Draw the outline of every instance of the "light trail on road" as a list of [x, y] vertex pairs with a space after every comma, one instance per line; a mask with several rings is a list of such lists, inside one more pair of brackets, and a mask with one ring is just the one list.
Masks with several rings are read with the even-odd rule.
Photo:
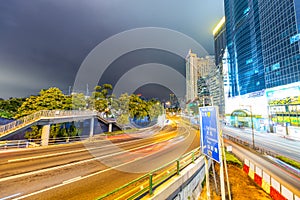
[[[1, 198], [5, 198], [14, 194], [20, 194], [13, 198], [38, 199], [93, 199], [146, 173], [153, 168], [157, 168], [174, 159], [186, 152], [199, 146], [199, 132], [185, 125], [175, 125], [166, 127], [158, 133], [151, 134], [151, 138], [134, 138], [131, 140], [122, 141], [120, 136], [116, 137], [107, 143], [95, 141], [84, 145], [74, 144], [74, 149], [67, 145], [65, 149], [59, 146], [57, 152], [54, 147], [48, 148], [48, 151], [43, 149], [41, 154], [35, 151], [32, 157], [29, 152], [11, 153], [15, 156], [5, 156], [0, 159], [0, 162], [6, 164], [0, 166], [0, 170], [5, 169], [3, 166], [10, 167], [17, 165], [23, 166], [28, 165], [27, 171], [17, 170], [13, 169], [9, 175], [9, 168], [6, 173], [2, 173], [0, 181]], [[49, 163], [40, 169], [40, 163]], [[118, 151], [114, 150], [113, 146], [117, 147]], [[102, 145], [101, 147], [96, 145]]]
[[[294, 141], [271, 134], [267, 133], [256, 133], [254, 134], [255, 146], [260, 147], [266, 149], [264, 150], [272, 151], [277, 154], [293, 159], [296, 161], [300, 162], [300, 141]], [[252, 144], [252, 138], [251, 131], [250, 129], [250, 133], [247, 131], [229, 127], [224, 126], [223, 129], [223, 133], [245, 141], [249, 143], [250, 144]]]

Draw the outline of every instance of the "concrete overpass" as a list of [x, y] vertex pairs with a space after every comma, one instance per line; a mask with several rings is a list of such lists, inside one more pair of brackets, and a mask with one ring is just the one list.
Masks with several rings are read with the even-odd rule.
[[27, 129], [33, 125], [42, 125], [42, 137], [41, 135], [42, 142], [42, 146], [47, 146], [48, 144], [50, 132], [50, 124], [56, 124], [68, 122], [86, 120], [90, 119], [90, 138], [94, 133], [94, 119], [96, 118], [104, 123], [108, 125], [108, 132], [112, 132], [112, 125], [118, 126], [114, 120], [109, 120], [102, 117], [99, 112], [86, 110], [82, 111], [76, 110], [42, 110], [37, 112], [19, 119], [10, 123], [0, 126], [0, 140], [2, 140], [13, 134], [14, 134], [18, 131]]

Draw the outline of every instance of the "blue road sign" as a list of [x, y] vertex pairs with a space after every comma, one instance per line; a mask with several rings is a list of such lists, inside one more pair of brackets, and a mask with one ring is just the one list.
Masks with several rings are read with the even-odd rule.
[[220, 150], [219, 139], [218, 120], [218, 116], [217, 107], [210, 106], [208, 107], [199, 107], [200, 123], [201, 144], [202, 153], [213, 159], [217, 162], [220, 163]]

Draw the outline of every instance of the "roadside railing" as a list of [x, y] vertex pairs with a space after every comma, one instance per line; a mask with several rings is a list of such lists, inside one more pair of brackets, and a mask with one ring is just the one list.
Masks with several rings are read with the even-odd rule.
[[[21, 148], [30, 148], [37, 147], [41, 146], [41, 139], [24, 139], [20, 140], [10, 140], [0, 141], [0, 150], [10, 149]], [[70, 137], [65, 137], [53, 138], [49, 138], [49, 142], [48, 145], [69, 144], [67, 143], [69, 143], [86, 140], [87, 138], [88, 140], [89, 136], [74, 136]]]
[[97, 113], [93, 111], [86, 110], [82, 111], [76, 110], [42, 110], [27, 116], [21, 118], [5, 125], [0, 126], [0, 137], [13, 130], [14, 130], [27, 126], [27, 125], [39, 120], [39, 119], [44, 118], [51, 117], [55, 117], [59, 118], [60, 117], [77, 116], [96, 115]]
[[275, 157], [281, 155], [279, 154], [273, 150], [269, 148], [264, 146], [260, 146], [256, 144], [254, 149], [253, 148], [252, 142], [250, 142], [235, 136], [233, 136], [223, 133], [223, 137], [234, 142], [242, 145], [253, 149], [254, 150], [262, 154], [270, 155], [271, 156]]
[[201, 149], [197, 148], [192, 151], [182, 156], [177, 159], [170, 162], [161, 167], [150, 172], [112, 191], [98, 198], [100, 200], [117, 200], [126, 199], [130, 200], [139, 198], [147, 194], [152, 195], [155, 188], [156, 188], [163, 183], [172, 177], [180, 174], [181, 171], [187, 166], [192, 163], [201, 156], [200, 150]]

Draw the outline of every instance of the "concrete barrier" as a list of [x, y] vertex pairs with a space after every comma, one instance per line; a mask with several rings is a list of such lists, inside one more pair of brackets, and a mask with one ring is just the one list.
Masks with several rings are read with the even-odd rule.
[[176, 176], [167, 181], [163, 184], [154, 190], [153, 196], [149, 197], [150, 196], [146, 196], [145, 199], [159, 200], [164, 199], [174, 199], [178, 200], [193, 199], [198, 199], [202, 190], [201, 184], [203, 181], [205, 177], [205, 168], [204, 159], [205, 158], [201, 157], [194, 162], [196, 163], [191, 164], [181, 171], [179, 176]]
[[253, 179], [255, 183], [259, 186], [266, 192], [275, 200], [300, 200], [300, 198], [287, 188], [270, 175], [264, 171], [261, 167], [256, 165], [246, 158], [244, 161], [243, 170], [246, 174]]

